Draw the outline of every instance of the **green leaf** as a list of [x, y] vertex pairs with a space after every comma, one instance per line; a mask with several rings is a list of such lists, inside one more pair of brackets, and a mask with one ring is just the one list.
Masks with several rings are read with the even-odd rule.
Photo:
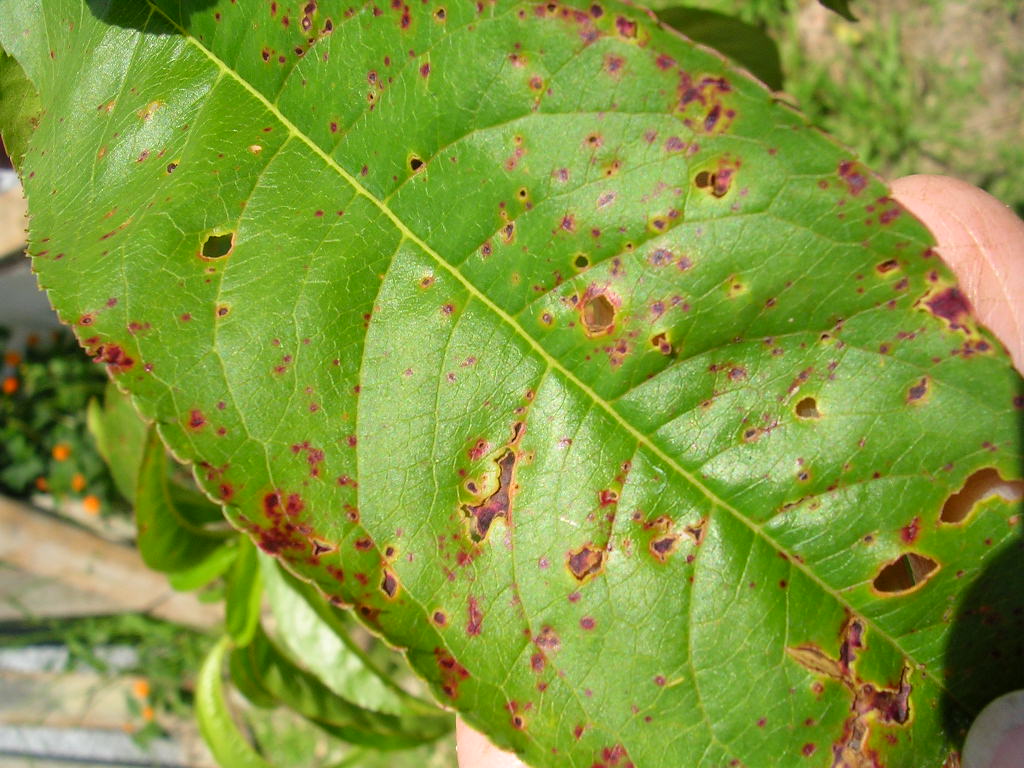
[[[59, 312], [153, 422], [175, 456], [194, 462], [200, 484], [259, 546], [400, 648], [441, 699], [532, 765], [763, 765], [877, 759], [891, 766], [941, 765], [958, 746], [965, 723], [995, 693], [1024, 685], [1024, 669], [1007, 663], [1019, 649], [1024, 592], [1020, 574], [994, 580], [1019, 553], [1021, 506], [992, 492], [999, 477], [1019, 497], [1021, 382], [997, 342], [975, 323], [923, 226], [893, 201], [880, 180], [746, 75], [615, 0], [418, 4], [119, 2], [0, 2], [0, 39], [37, 85], [45, 111], [24, 160], [35, 271]], [[962, 643], [988, 617], [983, 644]]]
[[195, 707], [198, 724], [203, 738], [221, 768], [270, 768], [269, 764], [259, 756], [238, 729], [225, 701], [221, 675], [224, 656], [230, 644], [230, 640], [226, 635], [211, 650], [203, 662], [196, 682]]
[[245, 680], [247, 687], [258, 684], [264, 695], [256, 698], [277, 700], [337, 737], [348, 742], [387, 750], [402, 749], [434, 740], [451, 731], [452, 717], [438, 714], [423, 716], [407, 714], [399, 716], [377, 712], [358, 706], [335, 694], [315, 676], [297, 666], [275, 647], [260, 629], [249, 644], [235, 650], [232, 665], [240, 667], [235, 678]]
[[411, 711], [423, 714], [436, 713], [436, 708], [411, 696], [396, 685], [391, 676], [375, 664], [352, 637], [353, 623], [341, 610], [327, 603], [315, 589], [283, 571], [274, 560], [264, 556], [261, 560], [268, 604], [274, 617], [275, 639], [295, 659], [301, 659], [303, 664], [337, 695], [363, 707], [393, 714]]
[[245, 646], [252, 640], [259, 625], [263, 591], [263, 580], [256, 548], [247, 538], [239, 541], [240, 547], [228, 574], [225, 595], [225, 619], [227, 632], [236, 646]]
[[778, 48], [773, 39], [760, 28], [732, 16], [704, 9], [681, 6], [672, 6], [659, 11], [657, 15], [661, 21], [678, 30], [694, 41], [714, 48], [750, 72], [775, 91], [783, 87], [783, 77]]
[[31, 133], [38, 121], [41, 106], [38, 94], [15, 59], [0, 49], [0, 127], [0, 133], [7, 154], [16, 168], [20, 165]]
[[279, 700], [264, 688], [259, 678], [259, 670], [252, 670], [247, 651], [243, 649], [236, 649], [229, 655], [228, 662], [231, 680], [248, 701], [261, 708], [270, 709], [279, 706]]
[[149, 430], [132, 406], [129, 398], [118, 390], [114, 382], [108, 382], [102, 406], [95, 397], [87, 405], [87, 425], [100, 453], [107, 465], [118, 491], [131, 503], [135, 500], [136, 484]]
[[853, 14], [849, 6], [849, 0], [818, 0], [822, 5], [838, 14], [849, 21], [856, 23], [857, 19]]
[[134, 496], [137, 531], [137, 545], [144, 562], [152, 569], [164, 572], [174, 572], [193, 569], [215, 554], [225, 541], [223, 533], [202, 527], [197, 523], [194, 508], [177, 503], [168, 477], [169, 471], [167, 454], [155, 430], [150, 427], [139, 465]]
[[169, 582], [174, 589], [180, 591], [190, 591], [203, 588], [207, 586], [216, 579], [224, 575], [233, 563], [238, 553], [238, 547], [225, 542], [224, 545], [212, 551], [209, 556], [190, 567], [167, 574]]

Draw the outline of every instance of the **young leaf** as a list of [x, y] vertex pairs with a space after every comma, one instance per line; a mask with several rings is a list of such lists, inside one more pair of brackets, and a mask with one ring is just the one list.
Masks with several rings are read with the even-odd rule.
[[202, 736], [218, 764], [224, 768], [272, 768], [255, 751], [236, 726], [224, 696], [222, 677], [223, 660], [231, 640], [225, 635], [211, 650], [203, 662], [196, 680], [195, 706], [197, 719]]
[[149, 428], [138, 468], [134, 501], [137, 529], [137, 546], [146, 565], [155, 570], [169, 573], [193, 568], [209, 558], [224, 544], [225, 537], [221, 532], [211, 531], [198, 525], [194, 507], [176, 501], [168, 475], [168, 461], [165, 449], [154, 429]]
[[251, 642], [259, 626], [263, 592], [263, 578], [255, 546], [247, 539], [243, 539], [226, 580], [225, 599], [225, 621], [227, 632], [236, 646], [246, 646]]
[[118, 391], [114, 383], [110, 382], [107, 386], [102, 405], [95, 399], [90, 400], [87, 409], [87, 425], [90, 433], [96, 442], [97, 448], [108, 467], [117, 489], [126, 500], [134, 502], [139, 469], [147, 442], [148, 432], [147, 426], [140, 420], [129, 399]]
[[[1019, 573], [987, 591], [986, 571], [1019, 555], [1020, 503], [993, 495], [993, 477], [1019, 489], [1021, 383], [1002, 350], [975, 322], [926, 232], [864, 167], [746, 76], [616, 0], [395, 4], [178, 2], [2, 1], [0, 37], [37, 87], [45, 110], [24, 162], [35, 270], [59, 312], [180, 457], [200, 463], [199, 480], [256, 543], [401, 648], [442, 699], [532, 765], [790, 765], [806, 760], [936, 765], [950, 757], [979, 701], [1024, 683], [1024, 669], [1004, 662], [1019, 652], [1024, 607]], [[986, 644], [947, 643], [984, 622]], [[951, 497], [972, 499], [962, 517], [942, 516]]]
[[267, 600], [274, 618], [274, 637], [293, 659], [298, 659], [329, 688], [341, 697], [366, 708], [393, 714], [411, 711], [423, 714], [436, 714], [436, 707], [407, 694], [382, 670], [378, 668], [351, 636], [352, 628], [341, 610], [327, 603], [311, 585], [302, 582], [283, 571], [273, 559], [263, 556], [261, 562]]
[[233, 664], [240, 667], [238, 677], [258, 686], [266, 697], [282, 703], [342, 740], [381, 749], [402, 749], [434, 740], [451, 730], [452, 718], [439, 712], [425, 716], [408, 714], [398, 716], [365, 709], [333, 693], [315, 676], [297, 666], [275, 647], [260, 629], [249, 644], [235, 650]]
[[206, 558], [188, 568], [167, 574], [169, 582], [174, 589], [180, 591], [190, 591], [203, 588], [222, 575], [231, 567], [238, 552], [238, 547], [225, 542], [223, 546], [216, 549]]
[[849, 0], [818, 0], [822, 5], [832, 11], [838, 14], [849, 21], [853, 22], [857, 21], [849, 6]]

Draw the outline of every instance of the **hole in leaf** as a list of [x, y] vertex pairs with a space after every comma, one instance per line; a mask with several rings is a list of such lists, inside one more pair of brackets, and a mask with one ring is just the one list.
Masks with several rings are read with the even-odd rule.
[[415, 173], [420, 171], [424, 165], [424, 161], [417, 156], [413, 155], [409, 159], [409, 166], [412, 172]]
[[818, 410], [816, 400], [812, 397], [807, 397], [800, 400], [795, 407], [796, 416], [802, 419], [815, 419], [820, 418], [820, 413]]
[[697, 187], [703, 189], [713, 186], [715, 182], [715, 174], [707, 171], [701, 171], [695, 177], [694, 182]]
[[201, 247], [201, 254], [204, 259], [218, 259], [227, 256], [233, 248], [234, 242], [234, 232], [230, 232], [223, 234], [210, 234], [203, 243]]
[[672, 354], [673, 350], [671, 343], [669, 340], [667, 332], [663, 331], [651, 337], [650, 342], [652, 346], [664, 355], [668, 355]]
[[877, 591], [887, 594], [899, 594], [914, 589], [929, 579], [938, 569], [938, 563], [931, 558], [914, 552], [908, 552], [883, 567], [873, 581], [873, 585]]
[[585, 254], [581, 253], [577, 254], [573, 262], [575, 268], [582, 270], [589, 266], [589, 257]]
[[528, 197], [528, 192], [525, 187], [521, 187], [517, 193], [519, 199], [524, 200]]
[[599, 294], [587, 300], [582, 309], [582, 319], [586, 332], [591, 336], [601, 335], [608, 332], [614, 324], [615, 308], [610, 299], [605, 294]]
[[940, 514], [940, 521], [949, 524], [961, 523], [965, 520], [978, 503], [996, 495], [1008, 502], [1019, 501], [1024, 495], [1024, 481], [1011, 481], [1003, 479], [997, 470], [991, 467], [982, 469], [972, 474], [965, 482], [962, 488], [947, 499]]

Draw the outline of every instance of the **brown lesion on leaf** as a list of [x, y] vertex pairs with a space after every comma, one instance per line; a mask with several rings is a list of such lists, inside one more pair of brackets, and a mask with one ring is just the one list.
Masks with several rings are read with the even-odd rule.
[[120, 345], [108, 342], [100, 343], [98, 337], [92, 337], [82, 341], [87, 353], [92, 356], [94, 362], [107, 365], [109, 371], [113, 374], [118, 374], [128, 371], [133, 367], [135, 362]]
[[566, 558], [566, 564], [569, 571], [575, 579], [581, 583], [587, 582], [604, 571], [606, 555], [605, 549], [596, 548], [587, 544], [568, 552]]
[[700, 546], [705, 535], [706, 529], [707, 518], [701, 518], [697, 523], [683, 527], [684, 533], [691, 538], [695, 546]]
[[724, 197], [729, 191], [732, 185], [735, 173], [741, 163], [727, 158], [723, 158], [716, 169], [699, 171], [694, 178], [694, 186], [717, 198]]
[[505, 520], [507, 525], [510, 518], [511, 505], [514, 494], [514, 472], [517, 459], [516, 452], [509, 447], [495, 462], [498, 468], [498, 488], [478, 504], [466, 504], [461, 507], [470, 522], [470, 531], [472, 539], [477, 542], [485, 540], [495, 519], [500, 518]]
[[653, 557], [662, 563], [667, 562], [668, 558], [678, 549], [679, 542], [681, 537], [677, 534], [666, 534], [668, 535], [659, 536], [652, 538], [649, 544], [649, 550]]
[[898, 683], [892, 687], [880, 687], [861, 678], [856, 669], [857, 655], [866, 648], [864, 622], [859, 618], [849, 614], [841, 629], [838, 657], [834, 659], [818, 646], [810, 644], [786, 648], [787, 655], [814, 675], [831, 678], [847, 688], [852, 694], [850, 713], [844, 722], [841, 736], [832, 744], [833, 768], [878, 768], [877, 754], [867, 747], [871, 727], [876, 724], [905, 726], [911, 718], [910, 699], [912, 688], [909, 682], [910, 668], [905, 665], [902, 669]]
[[1024, 496], [1024, 480], [1006, 480], [999, 471], [992, 467], [986, 467], [975, 472], [968, 477], [961, 488], [946, 499], [940, 514], [940, 522], [947, 524], [959, 524], [964, 522], [981, 502], [994, 497], [1000, 497], [1004, 502], [1011, 503], [1019, 502]]
[[388, 600], [394, 600], [397, 596], [399, 589], [399, 582], [396, 574], [390, 570], [384, 568], [381, 583], [381, 590]]
[[[724, 77], [713, 75], [694, 75], [678, 66], [678, 84], [676, 90], [676, 111], [682, 116], [684, 124], [695, 132], [710, 135], [719, 135], [728, 131], [736, 115], [736, 110], [730, 105], [732, 86]], [[668, 69], [676, 63], [667, 57], [657, 60], [659, 68]]]
[[557, 652], [561, 647], [560, 638], [555, 630], [549, 625], [544, 625], [541, 630], [533, 639], [534, 644], [545, 653], [550, 653]]
[[850, 160], [844, 160], [839, 163], [837, 167], [837, 173], [851, 195], [856, 196], [860, 194], [868, 185], [869, 180], [868, 176], [868, 172], [860, 163]]
[[516, 225], [514, 221], [509, 221], [499, 229], [499, 234], [501, 241], [507, 245], [512, 244], [515, 240]]
[[930, 387], [930, 378], [926, 376], [921, 378], [907, 389], [906, 403], [913, 405], [919, 405], [925, 402], [929, 393]]
[[[967, 298], [955, 285], [946, 285], [939, 283], [914, 303], [915, 308], [926, 311], [941, 321], [951, 330], [958, 331], [971, 338], [980, 337], [973, 315], [973, 311]], [[990, 345], [985, 343], [985, 349], [980, 351], [987, 351]]]
[[460, 683], [470, 677], [469, 672], [445, 649], [439, 647], [434, 650], [435, 658], [440, 674], [441, 689], [447, 697], [454, 700], [458, 698]]
[[317, 557], [334, 552], [337, 548], [336, 546], [321, 539], [315, 538], [311, 539], [313, 557]]
[[467, 601], [467, 617], [466, 634], [470, 636], [476, 636], [481, 635], [483, 619], [484, 617], [477, 598], [471, 595]]

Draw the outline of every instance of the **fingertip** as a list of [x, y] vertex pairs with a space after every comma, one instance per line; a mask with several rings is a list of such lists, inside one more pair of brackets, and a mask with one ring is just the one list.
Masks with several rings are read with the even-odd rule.
[[458, 718], [456, 724], [456, 738], [459, 768], [528, 768], [515, 755], [499, 749], [490, 743], [486, 737], [466, 724], [462, 719]]
[[1020, 299], [1024, 294], [1024, 223], [1005, 205], [987, 193], [965, 182], [948, 177], [916, 174], [896, 180], [892, 185], [892, 195], [928, 227], [936, 239], [938, 252], [955, 274], [979, 321], [991, 330], [1007, 348], [1018, 370], [1024, 371], [1024, 303]]

